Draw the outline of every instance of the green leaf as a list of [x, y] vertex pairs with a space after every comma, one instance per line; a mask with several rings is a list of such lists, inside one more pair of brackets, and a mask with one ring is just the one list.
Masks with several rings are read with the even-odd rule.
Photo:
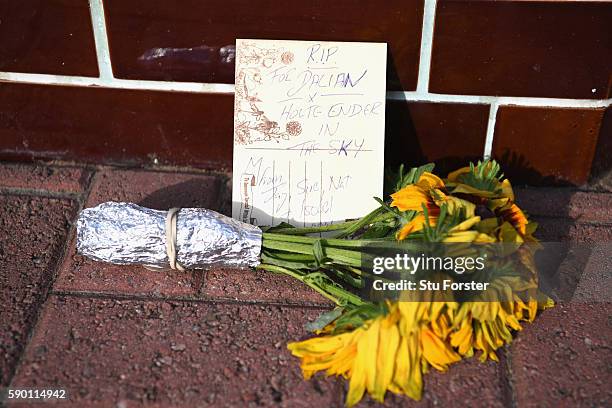
[[319, 265], [323, 264], [326, 260], [326, 256], [322, 245], [322, 239], [318, 239], [314, 241], [313, 246], [313, 254], [315, 258], [315, 262]]
[[419, 180], [421, 176], [424, 172], [432, 172], [435, 166], [435, 163], [429, 163], [419, 167], [413, 168], [405, 175], [403, 165], [399, 168], [397, 183], [395, 189], [397, 191], [407, 186], [408, 185], [413, 184]]
[[449, 213], [447, 203], [440, 205], [440, 213], [436, 221], [436, 225], [431, 225], [429, 217], [429, 212], [426, 206], [423, 204], [423, 211], [425, 219], [425, 223], [423, 229], [423, 237], [425, 241], [432, 242], [440, 242], [448, 235], [450, 230], [464, 220], [465, 220], [465, 210], [462, 208], [452, 214]]
[[344, 282], [355, 288], [363, 288], [363, 282], [360, 277], [352, 274], [344, 265], [335, 264], [333, 265], [324, 265], [320, 267], [325, 270], [334, 275]]
[[321, 314], [315, 321], [311, 322], [305, 324], [305, 329], [309, 331], [314, 332], [322, 329], [335, 320], [342, 314], [344, 309], [341, 307], [337, 307], [332, 310]]
[[336, 303], [341, 306], [350, 306], [354, 307], [363, 304], [363, 300], [357, 295], [348, 291], [341, 285], [333, 280], [328, 276], [321, 272], [314, 272], [304, 276], [303, 275], [302, 281], [311, 287], [315, 288], [320, 293], [325, 293], [327, 298], [333, 298]]
[[375, 224], [366, 230], [360, 238], [365, 239], [373, 239], [386, 237], [391, 230], [394, 228], [387, 224]]
[[501, 173], [501, 166], [494, 160], [488, 160], [480, 161], [474, 166], [474, 163], [470, 163], [470, 171], [459, 176], [458, 179], [461, 183], [468, 185], [479, 190], [487, 191], [495, 193], [499, 191], [499, 182], [503, 177], [503, 173]]
[[291, 228], [295, 228], [293, 225], [286, 222], [282, 222], [275, 226], [266, 227], [262, 227], [262, 231], [265, 232], [274, 232], [278, 230], [288, 229]]
[[335, 321], [335, 325], [333, 333], [336, 334], [349, 330], [353, 330], [361, 326], [366, 322], [386, 313], [387, 309], [385, 305], [381, 303], [377, 304], [371, 303], [365, 303], [346, 312]]

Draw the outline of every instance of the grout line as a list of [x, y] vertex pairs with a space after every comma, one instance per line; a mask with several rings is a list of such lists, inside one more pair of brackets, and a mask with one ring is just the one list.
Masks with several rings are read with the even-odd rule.
[[199, 93], [212, 93], [233, 94], [234, 90], [234, 84], [180, 82], [137, 80], [121, 79], [113, 78], [109, 80], [105, 80], [101, 78], [76, 76], [66, 76], [46, 74], [37, 74], [6, 72], [0, 72], [0, 81], [54, 85], [76, 86], [89, 87], [101, 87], [121, 89], [162, 91], [190, 92]]
[[592, 108], [605, 107], [612, 105], [612, 99], [574, 99], [558, 98], [536, 97], [519, 97], [497, 96], [475, 95], [441, 94], [429, 93], [423, 94], [416, 92], [389, 91], [387, 94], [387, 100], [418, 101], [441, 103], [490, 104], [523, 106], [544, 107]]
[[329, 310], [333, 308], [333, 305], [301, 303], [285, 303], [281, 301], [249, 300], [243, 300], [235, 298], [201, 297], [192, 297], [160, 296], [147, 294], [127, 293], [117, 293], [67, 290], [50, 290], [49, 295], [91, 299], [112, 300], [139, 301], [150, 302], [173, 302], [188, 303], [211, 304], [219, 304], [245, 306], [264, 306], [281, 307], [302, 309]]
[[511, 346], [505, 346], [501, 351], [500, 366], [498, 370], [498, 374], [503, 385], [502, 394], [506, 406], [510, 408], [517, 408], [516, 391], [514, 384], [514, 377], [512, 367], [512, 350]]
[[[101, 87], [123, 89], [161, 91], [225, 94], [234, 94], [234, 84], [214, 83], [180, 82], [120, 79], [105, 80], [93, 77], [71, 76], [9, 72], [0, 72], [0, 82], [6, 82], [57, 85], [91, 87]], [[612, 105], [612, 99], [573, 99], [530, 97], [508, 97], [423, 93], [416, 91], [387, 91], [387, 100], [417, 101], [440, 103], [491, 104], [496, 102], [500, 105], [509, 105], [543, 107], [593, 108], [606, 107]]]
[[94, 36], [97, 58], [100, 78], [101, 80], [112, 81], [114, 77], [113, 75], [110, 55], [108, 38], [107, 34], [103, 3], [102, 0], [89, 0], [90, 11]]
[[425, 0], [424, 6], [423, 23], [422, 27], [419, 66], [417, 88], [417, 92], [423, 94], [428, 94], [431, 60], [432, 49], [434, 30], [436, 6], [437, 0]]
[[78, 202], [82, 199], [83, 193], [81, 192], [77, 192], [61, 191], [61, 192], [42, 189], [21, 188], [17, 187], [8, 187], [0, 186], [0, 194], [4, 195], [23, 196], [29, 196], [47, 198], [63, 199], [68, 200], [72, 200]]
[[499, 106], [497, 102], [493, 102], [490, 106], [489, 115], [487, 126], [486, 136], [484, 145], [483, 158], [487, 159], [491, 158], [494, 136], [496, 120], [498, 108]]

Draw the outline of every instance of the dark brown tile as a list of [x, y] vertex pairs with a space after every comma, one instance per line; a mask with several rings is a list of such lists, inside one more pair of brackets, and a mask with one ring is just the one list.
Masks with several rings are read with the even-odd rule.
[[556, 184], [569, 184], [580, 185], [588, 181], [604, 109], [576, 109], [520, 107], [506, 106], [500, 108], [498, 112], [493, 143], [493, 155], [502, 165], [505, 175], [516, 184], [524, 183], [537, 185]]
[[27, 340], [31, 327], [35, 323], [39, 308], [42, 304], [52, 283], [56, 265], [65, 244], [65, 239], [72, 220], [75, 216], [77, 204], [73, 201], [50, 198], [4, 195], [0, 195], [0, 309], [0, 387], [8, 385]]
[[234, 48], [236, 38], [284, 39], [307, 40], [387, 42], [389, 46], [388, 90], [415, 90], [417, 78], [423, 9], [423, 0], [387, 0], [382, 8], [378, 2], [356, 2], [349, 0], [341, 0], [333, 2], [293, 2], [281, 5], [277, 1], [217, 0], [210, 1], [186, 0], [177, 4], [142, 0], [129, 1], [107, 0], [105, 6], [114, 74], [122, 78], [234, 83]]
[[430, 91], [440, 93], [577, 98], [607, 98], [610, 94], [612, 63], [612, 46], [610, 34], [610, 22], [612, 18], [612, 4], [608, 2], [467, 1], [439, 1], [437, 6], [431, 68]]
[[64, 87], [5, 83], [0, 86], [0, 158], [16, 159], [45, 158], [110, 163], [117, 162], [137, 164], [158, 162], [209, 168], [227, 166], [231, 163], [233, 124], [233, 95], [204, 94], [77, 87]]
[[0, 163], [0, 188], [9, 188], [43, 190], [55, 192], [71, 192], [80, 193], [87, 187], [91, 173], [87, 169], [76, 167], [61, 167], [37, 165], [31, 165]]
[[47, 304], [35, 333], [13, 382], [14, 387], [65, 388], [70, 396], [68, 406], [158, 406], [229, 407], [272, 406], [285, 407], [314, 406], [335, 407], [341, 405], [341, 396], [337, 381], [318, 377], [310, 381], [303, 380], [297, 359], [290, 356], [286, 347], [287, 341], [298, 340], [306, 335], [302, 325], [317, 316], [321, 311], [269, 306], [244, 306], [203, 303], [125, 301], [68, 297], [52, 297]]
[[[68, 291], [170, 297], [197, 297], [203, 284], [203, 273], [199, 271], [151, 271], [139, 266], [122, 266], [93, 261], [76, 253], [74, 238], [70, 242], [68, 251], [54, 287], [55, 291]], [[173, 207], [203, 207], [213, 209], [219, 208], [218, 198], [221, 185], [220, 180], [216, 176], [173, 173], [115, 170], [99, 172], [94, 178], [90, 195], [84, 207], [91, 207], [106, 201], [119, 201], [134, 202], [149, 208], [166, 209]]]
[[476, 105], [445, 103], [408, 103], [401, 101], [387, 101], [385, 166], [395, 172], [400, 164], [410, 167], [430, 162], [436, 162], [436, 173], [443, 175], [457, 168], [465, 166], [468, 161], [482, 158], [484, 147], [489, 110], [489, 105]]
[[0, 29], [0, 71], [6, 71], [83, 76], [98, 76], [96, 53], [88, 2], [87, 0], [1, 0], [0, 5], [0, 14], [1, 18]]

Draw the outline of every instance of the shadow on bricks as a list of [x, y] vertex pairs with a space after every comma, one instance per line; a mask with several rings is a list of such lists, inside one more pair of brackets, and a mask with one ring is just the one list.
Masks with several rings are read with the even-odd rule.
[[190, 180], [166, 187], [158, 190], [148, 195], [137, 203], [142, 206], [159, 210], [167, 210], [172, 207], [191, 208], [201, 207], [216, 211], [220, 211], [223, 205], [222, 200], [223, 193], [217, 190], [213, 196], [203, 196], [199, 194], [194, 194], [194, 192], [202, 189], [201, 181], [195, 178]]

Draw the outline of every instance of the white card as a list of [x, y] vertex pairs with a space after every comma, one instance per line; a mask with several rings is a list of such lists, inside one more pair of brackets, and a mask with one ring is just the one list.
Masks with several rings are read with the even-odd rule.
[[386, 43], [333, 42], [237, 39], [234, 122], [233, 194], [232, 217], [245, 222], [262, 226], [287, 222], [299, 227], [324, 225], [365, 215], [378, 205], [372, 197], [382, 197], [384, 154], [384, 132], [386, 85]]

